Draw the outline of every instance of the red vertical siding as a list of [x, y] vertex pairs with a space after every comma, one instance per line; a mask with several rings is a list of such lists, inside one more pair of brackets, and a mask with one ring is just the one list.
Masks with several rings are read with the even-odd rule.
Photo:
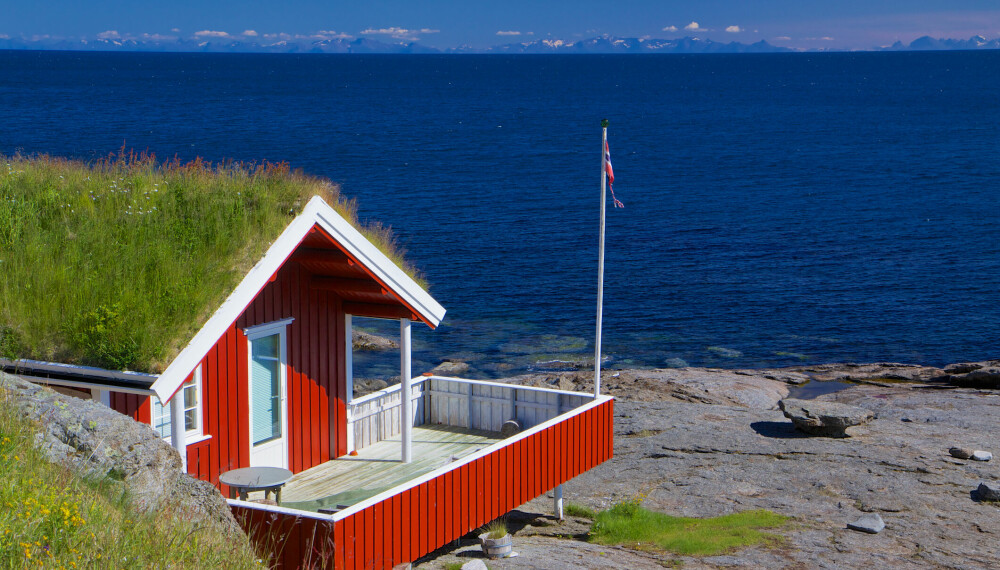
[[[209, 439], [188, 447], [189, 472], [196, 477], [218, 485], [218, 474], [249, 465], [250, 442], [248, 368], [248, 343], [243, 328], [292, 317], [296, 319], [287, 327], [286, 341], [287, 367], [286, 381], [288, 426], [289, 469], [299, 472], [346, 453], [346, 371], [343, 355], [343, 330], [345, 321], [341, 301], [334, 293], [309, 291], [310, 274], [295, 262], [284, 265], [211, 349], [202, 362], [203, 429]], [[149, 397], [111, 392], [111, 407], [144, 423], [150, 423], [151, 406]]]
[[[338, 568], [369, 568], [388, 569], [397, 564], [412, 561], [496, 518], [570, 478], [562, 475], [581, 469], [585, 471], [611, 458], [613, 451], [613, 400], [609, 400], [574, 417], [391, 497], [334, 523], [332, 527], [327, 522], [279, 514], [233, 506], [239, 521], [257, 543], [264, 539], [265, 531], [247, 526], [255, 521], [266, 526], [273, 536], [285, 536], [289, 546], [278, 561], [281, 568], [298, 568], [307, 560], [316, 560], [321, 550], [317, 545], [336, 544], [336, 552], [328, 558]], [[518, 490], [515, 465], [522, 465], [524, 476]], [[547, 441], [552, 441], [552, 453], [544, 453]], [[547, 483], [543, 476], [546, 472], [555, 474]]]

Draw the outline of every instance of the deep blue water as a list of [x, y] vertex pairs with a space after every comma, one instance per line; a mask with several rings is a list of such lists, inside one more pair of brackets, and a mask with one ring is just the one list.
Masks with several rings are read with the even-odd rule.
[[723, 367], [780, 365], [807, 362], [892, 360], [933, 364], [996, 357], [1000, 351], [1000, 96], [1000, 52], [981, 52], [647, 56], [334, 56], [0, 52], [0, 153], [45, 153], [94, 160], [125, 145], [164, 157], [280, 161], [341, 183], [344, 194], [358, 198], [361, 215], [389, 223], [431, 284], [431, 293], [450, 311], [439, 331], [417, 330], [418, 361], [457, 355], [472, 359], [482, 375], [499, 375], [498, 362], [522, 371], [541, 353], [574, 353], [557, 358], [583, 357], [592, 352], [596, 280], [601, 118], [607, 117], [618, 196], [627, 208], [608, 212], [604, 346], [616, 365], [664, 365], [668, 359]]

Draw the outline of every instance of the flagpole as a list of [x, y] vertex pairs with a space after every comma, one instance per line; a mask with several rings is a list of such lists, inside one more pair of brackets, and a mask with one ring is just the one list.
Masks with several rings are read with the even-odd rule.
[[601, 345], [603, 305], [604, 260], [605, 232], [606, 190], [606, 154], [605, 150], [606, 144], [608, 120], [603, 118], [601, 122], [602, 130], [601, 159], [601, 193], [600, 216], [599, 249], [598, 279], [596, 325], [595, 354], [594, 389], [594, 398], [600, 397], [601, 367]]

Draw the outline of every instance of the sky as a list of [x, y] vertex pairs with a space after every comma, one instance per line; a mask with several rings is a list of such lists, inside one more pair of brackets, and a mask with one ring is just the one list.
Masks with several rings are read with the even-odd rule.
[[89, 0], [0, 0], [0, 37], [56, 36], [65, 38], [130, 37], [237, 38], [264, 41], [300, 36], [368, 38], [391, 42], [416, 42], [439, 49], [467, 45], [478, 49], [500, 44], [546, 39], [578, 40], [605, 34], [622, 37], [674, 38], [692, 36], [726, 42], [752, 43], [763, 39], [777, 46], [811, 49], [868, 49], [925, 36], [966, 39], [977, 34], [991, 39], [1000, 36], [1000, 3], [995, 0], [911, 0], [886, 2], [878, 0], [623, 0], [609, 1], [471, 0], [221, 0]]

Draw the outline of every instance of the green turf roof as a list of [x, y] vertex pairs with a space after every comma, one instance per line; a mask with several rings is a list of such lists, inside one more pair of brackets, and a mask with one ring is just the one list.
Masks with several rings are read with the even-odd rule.
[[395, 248], [390, 230], [376, 223], [363, 227], [356, 223], [355, 203], [341, 199], [338, 188], [328, 181], [291, 171], [283, 164], [213, 166], [204, 162], [158, 164], [148, 156], [124, 156], [92, 165], [48, 157], [0, 157], [0, 358], [25, 358], [160, 373], [220, 305], [312, 196], [318, 195], [361, 230], [363, 234], [412, 275]]

